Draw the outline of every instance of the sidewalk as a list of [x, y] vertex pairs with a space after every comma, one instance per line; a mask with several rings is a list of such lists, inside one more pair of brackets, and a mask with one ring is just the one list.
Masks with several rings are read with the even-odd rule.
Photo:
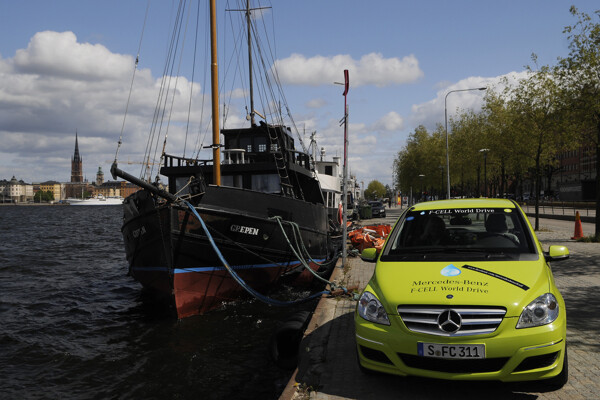
[[[347, 399], [389, 399], [393, 398], [424, 399], [454, 398], [467, 399], [504, 399], [508, 398], [531, 399], [600, 399], [600, 341], [597, 334], [600, 323], [600, 268], [600, 243], [581, 243], [570, 240], [573, 228], [548, 228], [544, 223], [550, 220], [542, 220], [537, 235], [546, 250], [550, 244], [564, 244], [570, 249], [571, 259], [553, 264], [553, 273], [567, 304], [570, 380], [562, 389], [552, 392], [534, 392], [531, 386], [498, 383], [442, 381], [411, 377], [406, 378], [388, 375], [364, 375], [358, 368], [355, 352], [353, 313], [357, 302], [349, 297], [337, 298], [321, 298], [301, 344], [298, 368], [279, 400], [315, 399], [320, 400]], [[331, 279], [349, 286], [358, 285], [360, 291], [365, 287], [373, 272], [375, 264], [363, 262], [360, 258], [349, 258], [345, 268], [336, 268]]]

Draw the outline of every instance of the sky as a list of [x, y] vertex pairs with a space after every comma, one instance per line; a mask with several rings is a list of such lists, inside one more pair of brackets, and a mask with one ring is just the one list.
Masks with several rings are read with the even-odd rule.
[[[374, 1], [332, 0], [272, 1], [253, 1], [252, 7], [273, 7], [254, 14], [273, 34], [270, 50], [281, 82], [285, 99], [306, 146], [311, 132], [316, 132], [317, 146], [325, 149], [326, 157], [343, 156], [343, 126], [339, 125], [344, 113], [343, 87], [333, 82], [344, 82], [343, 69], [349, 69], [348, 114], [348, 168], [366, 188], [373, 179], [392, 186], [393, 160], [419, 124], [432, 130], [444, 121], [445, 107], [450, 118], [459, 110], [477, 110], [481, 107], [484, 91], [454, 92], [443, 102], [448, 91], [481, 87], [495, 88], [502, 77], [523, 77], [526, 65], [532, 65], [531, 54], [536, 53], [539, 65], [553, 65], [558, 57], [568, 56], [568, 40], [562, 29], [577, 22], [568, 12], [571, 5], [589, 14], [600, 8], [597, 1], [522, 0], [518, 1], [448, 0], [388, 0]], [[76, 133], [83, 162], [84, 176], [92, 182], [100, 166], [108, 178], [119, 140], [118, 159], [121, 168], [136, 174], [146, 145], [163, 74], [171, 16], [177, 12], [176, 1], [111, 0], [95, 1], [65, 0], [0, 0], [0, 179], [16, 178], [31, 183], [53, 180], [69, 182]], [[192, 143], [211, 144], [198, 114], [188, 118], [188, 109], [210, 109], [203, 101], [202, 89], [210, 87], [204, 71], [182, 64], [169, 74], [177, 77], [178, 96], [169, 107], [171, 115], [167, 153], [190, 155]], [[236, 1], [218, 0], [219, 73], [222, 97], [239, 99], [239, 94], [247, 92], [226, 54], [235, 48], [231, 28]], [[225, 128], [246, 125], [245, 101], [239, 100], [220, 110]], [[208, 66], [206, 50], [198, 45], [196, 61]], [[255, 109], [265, 115], [267, 106], [258, 105]], [[207, 35], [204, 24], [199, 30], [201, 38]], [[185, 35], [194, 35], [191, 21]], [[132, 81], [136, 56], [140, 61]], [[207, 9], [206, 1], [201, 1], [201, 14]], [[186, 51], [192, 55], [193, 44], [187, 44]], [[204, 149], [199, 158], [211, 157]], [[194, 139], [189, 132], [202, 132]]]

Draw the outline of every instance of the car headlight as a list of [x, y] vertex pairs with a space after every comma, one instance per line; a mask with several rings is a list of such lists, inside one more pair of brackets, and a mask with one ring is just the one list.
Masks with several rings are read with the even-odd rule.
[[360, 298], [358, 304], [358, 312], [361, 317], [371, 322], [386, 325], [390, 325], [390, 321], [384, 308], [380, 302], [372, 293], [368, 292], [364, 292]]
[[558, 317], [559, 311], [558, 303], [554, 295], [547, 293], [540, 296], [533, 301], [526, 307], [525, 307], [520, 316], [516, 328], [524, 328], [540, 326], [552, 323]]

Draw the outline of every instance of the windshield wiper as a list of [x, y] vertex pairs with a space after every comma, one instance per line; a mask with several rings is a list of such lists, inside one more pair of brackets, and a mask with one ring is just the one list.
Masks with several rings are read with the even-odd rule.
[[508, 255], [502, 250], [487, 249], [479, 248], [464, 248], [442, 247], [436, 247], [426, 248], [420, 247], [422, 248], [402, 248], [396, 249], [389, 253], [389, 255], [399, 256], [418, 255], [426, 259], [429, 254], [433, 254], [437, 255], [442, 254], [459, 254], [463, 253], [470, 254], [478, 254], [486, 258], [499, 257], [505, 257]]

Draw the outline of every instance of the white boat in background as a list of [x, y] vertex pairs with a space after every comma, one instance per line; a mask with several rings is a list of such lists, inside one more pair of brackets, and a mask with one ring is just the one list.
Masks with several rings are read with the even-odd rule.
[[340, 167], [340, 157], [335, 157], [330, 161], [325, 160], [325, 148], [320, 148], [320, 158], [317, 159], [318, 146], [316, 140], [316, 133], [312, 133], [310, 137], [311, 141], [309, 147], [314, 165], [315, 173], [320, 184], [324, 202], [328, 210], [329, 219], [334, 225], [339, 227], [341, 223], [342, 189], [342, 177]]
[[124, 200], [122, 196], [106, 197], [101, 194], [98, 195], [91, 198], [84, 199], [74, 198], [68, 198], [67, 201], [70, 205], [74, 205], [78, 206], [83, 205], [122, 205]]

